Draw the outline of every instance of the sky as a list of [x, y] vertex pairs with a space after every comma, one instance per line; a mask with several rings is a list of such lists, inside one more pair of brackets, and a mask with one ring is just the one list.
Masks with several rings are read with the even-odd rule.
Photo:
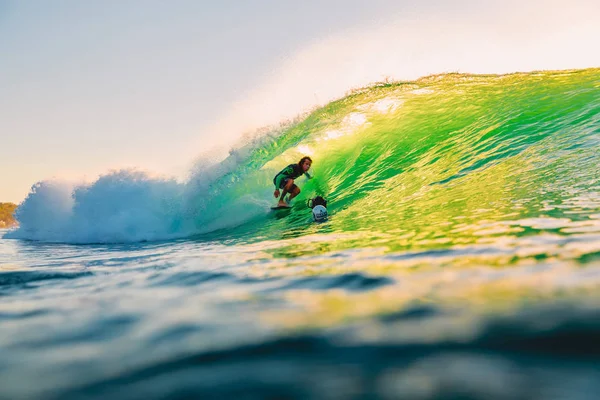
[[21, 202], [35, 182], [51, 179], [91, 181], [113, 169], [136, 168], [156, 174], [183, 178], [200, 155], [214, 148], [227, 149], [244, 133], [294, 117], [313, 106], [327, 103], [349, 90], [388, 77], [395, 79], [415, 79], [429, 74], [446, 72], [497, 73], [551, 69], [600, 67], [597, 41], [600, 36], [600, 2], [588, 0], [544, 0], [489, 2], [470, 0], [444, 1], [360, 0], [225, 0], [221, 1], [181, 0], [28, 1], [0, 1], [0, 201]]

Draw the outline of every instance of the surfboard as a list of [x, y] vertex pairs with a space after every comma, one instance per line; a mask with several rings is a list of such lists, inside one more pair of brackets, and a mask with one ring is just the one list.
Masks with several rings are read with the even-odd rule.
[[270, 208], [272, 209], [270, 210], [279, 210], [290, 209], [293, 207], [289, 206], [275, 206]]

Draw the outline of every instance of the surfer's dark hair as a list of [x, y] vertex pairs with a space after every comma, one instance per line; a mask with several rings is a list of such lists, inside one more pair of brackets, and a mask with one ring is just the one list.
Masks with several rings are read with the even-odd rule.
[[302, 157], [300, 161], [299, 160], [298, 165], [302, 166], [303, 163], [307, 160], [308, 160], [312, 163], [313, 162], [311, 158], [309, 156], [305, 156], [303, 157]]
[[321, 206], [326, 207], [327, 205], [327, 200], [326, 200], [321, 196], [317, 196], [312, 199], [307, 200], [307, 204], [309, 208], [313, 208], [318, 205], [323, 205]]

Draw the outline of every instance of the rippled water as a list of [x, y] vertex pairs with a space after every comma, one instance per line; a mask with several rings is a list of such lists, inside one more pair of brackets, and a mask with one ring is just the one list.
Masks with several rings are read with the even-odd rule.
[[[2, 398], [103, 398], [108, 395], [120, 398], [184, 398], [188, 396], [224, 398], [346, 398], [369, 395], [384, 398], [410, 397], [419, 398], [467, 396], [474, 398], [592, 398], [600, 391], [598, 286], [600, 271], [597, 261], [583, 264], [550, 258], [500, 266], [489, 260], [510, 257], [491, 247], [389, 254], [378, 248], [323, 251], [323, 241], [335, 238], [316, 235], [297, 239], [236, 245], [199, 241], [157, 244], [93, 246], [48, 245], [2, 240], [0, 247], [2, 253], [0, 330]], [[568, 246], [568, 241], [537, 240], [536, 246]], [[482, 261], [463, 267], [461, 260], [475, 257]], [[335, 237], [350, 242], [352, 237]]]
[[[600, 72], [592, 70], [489, 76], [448, 75], [367, 89], [330, 104], [277, 134], [267, 135], [184, 186], [129, 173], [110, 174], [91, 185], [66, 191], [52, 183], [40, 183], [19, 208], [20, 229], [4, 232], [0, 241], [0, 398], [265, 398], [405, 398], [596, 399], [600, 390], [600, 171]], [[291, 210], [270, 212], [272, 172], [308, 152], [313, 156], [315, 180], [299, 182], [303, 191]], [[325, 224], [312, 223], [304, 201], [316, 193], [328, 197], [330, 218]]]

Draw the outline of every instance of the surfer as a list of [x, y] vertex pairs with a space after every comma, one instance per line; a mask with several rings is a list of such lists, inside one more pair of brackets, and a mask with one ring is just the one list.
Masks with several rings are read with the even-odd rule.
[[[305, 156], [296, 164], [290, 164], [276, 175], [273, 180], [275, 187], [274, 196], [275, 198], [279, 197], [278, 207], [288, 207], [290, 201], [300, 193], [300, 188], [293, 182], [304, 173], [310, 180], [311, 176], [306, 172], [311, 168], [312, 160], [309, 156]], [[289, 192], [290, 194], [288, 201], [285, 201], [285, 197]], [[280, 197], [280, 188], [282, 192]]]

